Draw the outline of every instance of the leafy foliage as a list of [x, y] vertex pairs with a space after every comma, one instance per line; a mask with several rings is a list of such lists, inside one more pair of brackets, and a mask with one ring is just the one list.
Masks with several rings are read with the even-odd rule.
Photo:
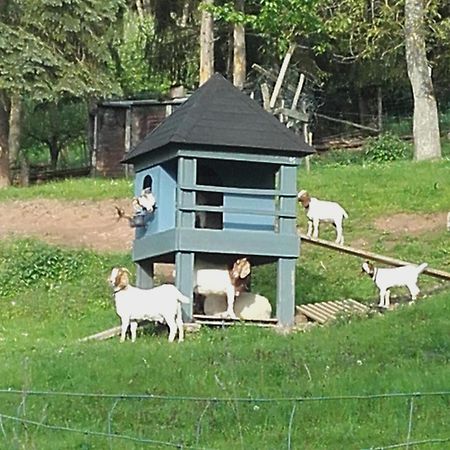
[[2, 276], [0, 284], [0, 295], [4, 297], [12, 297], [24, 290], [40, 286], [50, 291], [56, 286], [73, 280], [79, 276], [85, 276], [98, 259], [95, 254], [84, 251], [72, 251], [50, 246], [31, 240], [13, 241], [9, 245], [0, 247], [0, 265]]
[[374, 138], [369, 138], [364, 145], [364, 150], [366, 159], [372, 162], [381, 163], [404, 159], [411, 155], [411, 146], [397, 136], [387, 133]]
[[64, 99], [57, 103], [53, 102], [45, 102], [36, 104], [33, 102], [26, 102], [23, 130], [22, 146], [28, 149], [43, 146], [47, 147], [48, 153], [53, 167], [56, 168], [60, 153], [71, 144], [76, 143], [80, 144], [85, 139], [86, 129], [86, 125], [88, 117], [86, 103], [80, 100], [72, 100]]
[[65, 0], [57, 2], [50, 0], [38, 1], [27, 0], [8, 2], [1, 12], [0, 33], [0, 89], [27, 95], [39, 100], [53, 99], [61, 95], [77, 97], [112, 92], [114, 88], [107, 65], [110, 57], [108, 46], [112, 27], [117, 24], [124, 4], [122, 0]]

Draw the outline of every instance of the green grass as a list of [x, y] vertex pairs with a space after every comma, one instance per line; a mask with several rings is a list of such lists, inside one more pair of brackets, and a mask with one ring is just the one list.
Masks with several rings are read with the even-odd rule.
[[133, 179], [80, 178], [75, 178], [62, 181], [58, 181], [42, 184], [34, 185], [26, 188], [14, 187], [10, 187], [6, 189], [0, 189], [0, 201], [21, 199], [22, 200], [41, 198], [75, 200], [96, 200], [126, 198], [131, 196], [133, 192]]
[[[174, 443], [187, 448], [288, 449], [288, 437], [293, 449], [360, 449], [406, 442], [411, 406], [409, 397], [354, 398], [340, 399], [334, 397], [379, 394], [450, 391], [448, 372], [450, 353], [450, 287], [423, 275], [418, 283], [428, 295], [413, 306], [403, 306], [384, 315], [372, 314], [365, 318], [343, 318], [330, 326], [284, 335], [271, 330], [239, 325], [229, 329], [204, 329], [189, 335], [183, 344], [168, 344], [166, 329], [151, 328], [139, 336], [136, 344], [114, 340], [80, 343], [77, 339], [118, 324], [106, 278], [112, 265], [132, 266], [130, 254], [98, 254], [91, 251], [62, 249], [31, 240], [0, 241], [0, 415], [0, 449], [116, 449], [171, 448], [167, 446], [89, 434], [85, 431], [116, 434]], [[314, 167], [310, 174], [299, 170], [300, 185], [321, 197], [334, 198], [346, 206], [350, 215], [345, 232], [348, 243], [364, 238], [369, 250], [412, 261], [427, 261], [433, 267], [450, 271], [449, 236], [446, 229], [408, 236], [380, 232], [373, 223], [376, 218], [400, 212], [422, 214], [449, 210], [449, 161], [437, 163], [395, 163], [379, 167]], [[360, 260], [303, 244], [297, 268], [297, 302], [350, 298], [372, 302], [377, 293], [369, 277], [359, 277]], [[448, 441], [416, 447], [429, 449], [450, 448], [449, 395], [416, 396], [413, 401], [411, 440], [444, 439]], [[86, 180], [20, 190], [0, 191], [1, 199], [57, 195], [70, 198], [128, 197], [131, 191], [128, 181]], [[266, 266], [256, 269], [252, 287], [274, 299], [273, 266]], [[51, 392], [115, 394], [111, 397], [51, 396]], [[169, 398], [121, 398], [119, 394], [153, 394]], [[80, 430], [85, 433], [46, 429], [46, 424]], [[22, 424], [5, 416], [23, 418], [43, 425]], [[323, 228], [324, 237], [333, 238], [334, 229]], [[304, 227], [304, 213], [299, 211], [299, 226]], [[36, 395], [22, 394], [23, 390], [42, 392]], [[296, 397], [304, 401], [281, 400]]]

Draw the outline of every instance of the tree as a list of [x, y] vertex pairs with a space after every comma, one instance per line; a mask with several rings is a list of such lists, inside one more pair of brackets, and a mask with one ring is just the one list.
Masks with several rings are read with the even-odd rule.
[[[407, 65], [411, 82], [415, 106], [414, 116], [415, 151], [415, 159], [440, 156], [439, 136], [436, 104], [433, 92], [433, 84], [428, 69], [427, 54], [432, 55], [436, 61], [450, 51], [448, 2], [444, 0], [429, 0], [425, 11], [422, 0], [391, 1], [377, 0], [347, 0], [343, 3], [332, 0], [261, 0], [255, 13], [243, 16], [235, 9], [230, 9], [229, 4], [215, 10], [218, 16], [234, 22], [242, 21], [277, 44], [280, 56], [294, 42], [298, 47], [309, 48], [316, 56], [326, 55], [332, 62], [359, 65], [359, 72], [372, 81], [380, 83], [390, 77], [398, 77], [400, 67], [405, 74]], [[424, 155], [425, 146], [430, 144], [432, 139], [430, 154]], [[407, 58], [405, 58], [405, 46], [407, 50]], [[405, 35], [403, 24], [407, 30]]]
[[[237, 87], [242, 90], [243, 88], [246, 76], [246, 57], [245, 34], [245, 29], [243, 24], [239, 23], [235, 23], [233, 27], [233, 84]], [[239, 11], [244, 11], [245, 0], [236, 0], [236, 9]]]
[[214, 0], [203, 0], [200, 36], [200, 76], [199, 85], [201, 85], [209, 79], [214, 73], [214, 42], [213, 19], [213, 15], [208, 8], [214, 4]]
[[72, 100], [62, 100], [59, 102], [50, 102], [40, 103], [36, 105], [27, 105], [25, 116], [23, 132], [23, 139], [26, 147], [38, 147], [43, 145], [48, 148], [50, 156], [51, 168], [56, 170], [60, 154], [63, 149], [72, 143], [78, 141], [84, 137], [86, 130], [87, 114], [87, 110], [85, 102]]
[[407, 69], [413, 92], [414, 102], [413, 132], [415, 149], [414, 154], [416, 160], [432, 159], [441, 157], [441, 151], [438, 114], [431, 76], [431, 70], [426, 53], [426, 43], [424, 25], [424, 9], [423, 0], [405, 0], [405, 40]]
[[51, 101], [61, 97], [84, 97], [109, 94], [117, 89], [112, 80], [110, 69], [110, 56], [108, 45], [112, 36], [111, 32], [113, 25], [118, 23], [122, 13], [123, 0], [62, 0], [58, 2], [51, 0], [42, 0], [38, 2], [31, 0], [13, 0], [1, 4], [0, 9], [0, 142], [2, 148], [0, 155], [0, 188], [9, 185], [9, 170], [8, 125], [10, 110], [10, 99], [12, 95], [18, 95], [22, 98], [31, 98], [37, 101]]

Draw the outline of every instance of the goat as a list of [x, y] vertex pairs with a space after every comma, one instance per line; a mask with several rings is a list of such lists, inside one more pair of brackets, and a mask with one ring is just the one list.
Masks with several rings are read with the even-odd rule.
[[372, 264], [367, 261], [362, 264], [362, 271], [369, 275], [379, 289], [380, 300], [378, 306], [384, 308], [388, 308], [390, 304], [390, 288], [394, 287], [405, 286], [409, 289], [411, 296], [411, 300], [415, 301], [420, 291], [417, 285], [418, 276], [425, 270], [428, 265], [426, 262], [419, 265], [409, 265], [393, 268], [377, 268]]
[[202, 261], [196, 262], [194, 270], [194, 294], [205, 296], [211, 294], [225, 294], [227, 298], [227, 307], [225, 314], [232, 318], [236, 318], [234, 310], [234, 305], [235, 297], [240, 295], [242, 291], [246, 290], [251, 270], [251, 265], [247, 258], [236, 259], [234, 264], [230, 267], [218, 264], [213, 264]]
[[154, 288], [148, 289], [143, 289], [132, 286], [129, 282], [129, 271], [125, 268], [113, 268], [108, 279], [109, 284], [113, 287], [115, 301], [116, 311], [121, 320], [121, 333], [120, 342], [124, 342], [128, 326], [130, 327], [132, 343], [136, 341], [137, 320], [146, 320], [155, 321], [168, 324], [169, 330], [169, 342], [173, 342], [178, 331], [179, 342], [183, 341], [184, 337], [184, 332], [181, 308], [181, 303], [190, 303], [190, 300], [181, 293], [174, 285], [168, 284], [164, 284]]
[[156, 208], [156, 199], [152, 193], [150, 188], [144, 188], [141, 193], [139, 197], [134, 197], [132, 201], [132, 206], [134, 211], [134, 215], [132, 216], [128, 214], [122, 209], [115, 205], [115, 207], [117, 214], [117, 222], [121, 219], [127, 219], [129, 223], [130, 227], [143, 226], [145, 223], [144, 215], [148, 213], [152, 213]]
[[[272, 308], [268, 299], [261, 295], [248, 292], [243, 292], [235, 299], [234, 310], [238, 318], [246, 320], [259, 320], [270, 319], [272, 312]], [[224, 296], [217, 294], [209, 294], [204, 301], [204, 313], [209, 316], [220, 316], [222, 312], [226, 309], [226, 300]]]
[[156, 207], [156, 200], [150, 188], [144, 188], [141, 193], [138, 197], [134, 197], [132, 201], [132, 205], [135, 212], [136, 213], [148, 212], [149, 213], [153, 212]]
[[344, 245], [343, 228], [343, 219], [348, 217], [348, 215], [341, 205], [336, 202], [320, 200], [314, 197], [311, 197], [307, 191], [301, 190], [298, 194], [297, 198], [304, 208], [308, 219], [308, 227], [307, 236], [312, 237], [317, 239], [319, 234], [319, 222], [329, 222], [333, 223], [336, 229], [336, 238], [335, 242], [341, 245]]

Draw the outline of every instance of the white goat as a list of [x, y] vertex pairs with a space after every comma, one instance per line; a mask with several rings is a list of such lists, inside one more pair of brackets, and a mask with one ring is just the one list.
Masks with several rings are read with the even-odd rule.
[[156, 205], [156, 200], [150, 188], [144, 188], [139, 196], [133, 198], [132, 203], [133, 208], [136, 213], [146, 212], [151, 213], [155, 209]]
[[411, 295], [412, 301], [415, 301], [420, 291], [417, 285], [418, 276], [425, 270], [428, 265], [426, 262], [419, 265], [409, 265], [393, 268], [377, 268], [372, 264], [367, 261], [362, 264], [362, 271], [368, 274], [375, 283], [379, 290], [380, 299], [378, 307], [388, 308], [390, 304], [390, 288], [394, 287], [405, 286], [409, 289]]
[[341, 205], [336, 202], [320, 200], [314, 197], [311, 197], [307, 191], [301, 190], [298, 194], [297, 198], [305, 209], [308, 220], [308, 227], [307, 236], [309, 237], [318, 238], [319, 232], [319, 222], [329, 222], [333, 223], [336, 229], [336, 238], [335, 242], [341, 245], [344, 245], [343, 228], [343, 219], [348, 217], [348, 215]]
[[198, 295], [206, 296], [210, 294], [225, 294], [227, 298], [227, 308], [225, 314], [230, 317], [235, 318], [234, 305], [235, 297], [239, 295], [245, 289], [251, 270], [251, 265], [247, 258], [241, 258], [236, 261], [231, 268], [224, 265], [211, 263], [203, 261], [196, 262], [194, 272], [194, 293]]
[[142, 320], [146, 320], [155, 321], [168, 324], [169, 330], [169, 342], [173, 342], [178, 330], [178, 336], [180, 343], [184, 338], [184, 332], [181, 309], [181, 303], [190, 303], [189, 299], [182, 294], [174, 285], [166, 284], [150, 289], [141, 289], [130, 285], [128, 276], [129, 272], [124, 268], [113, 268], [108, 280], [114, 291], [116, 311], [121, 320], [121, 334], [120, 341], [123, 342], [129, 325], [130, 327], [132, 343], [136, 338], [137, 321]]
[[[261, 295], [249, 292], [243, 292], [235, 299], [234, 310], [238, 318], [246, 320], [260, 320], [269, 319], [272, 314], [272, 308], [268, 299]], [[209, 294], [204, 301], [204, 314], [210, 316], [221, 316], [226, 308], [226, 299], [224, 295], [214, 294]]]

